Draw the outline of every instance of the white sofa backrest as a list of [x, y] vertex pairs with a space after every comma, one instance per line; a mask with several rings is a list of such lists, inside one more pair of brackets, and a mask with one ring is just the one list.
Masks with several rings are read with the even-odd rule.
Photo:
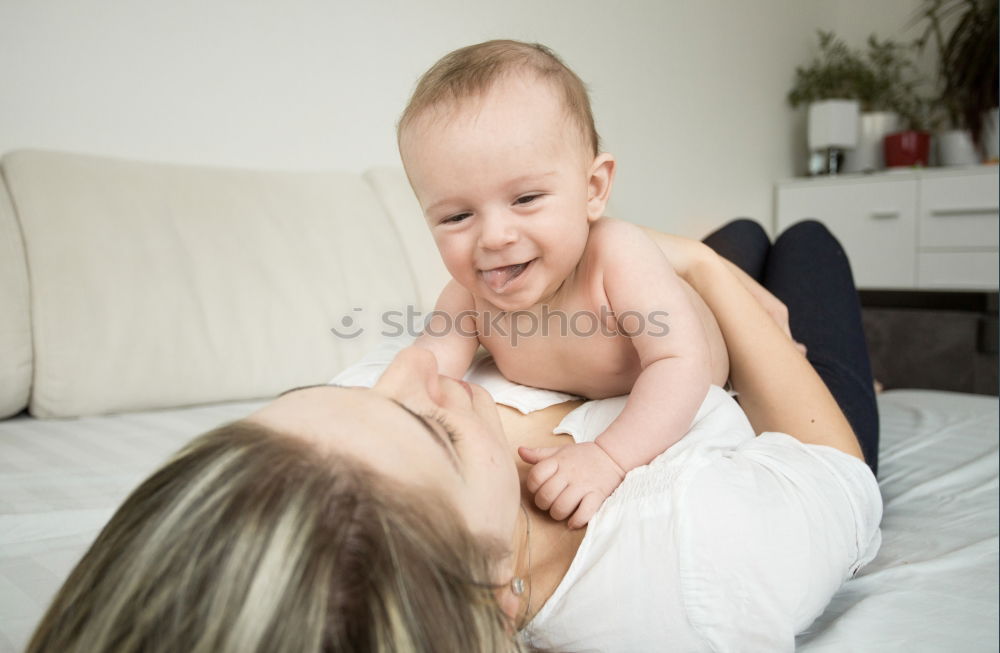
[[[324, 382], [380, 338], [381, 312], [417, 304], [418, 295], [404, 247], [380, 201], [361, 175], [342, 173], [283, 173], [152, 164], [61, 153], [22, 151], [5, 156], [2, 164], [24, 238], [30, 289], [35, 358], [30, 411], [40, 417], [74, 416], [269, 396], [295, 385]], [[363, 330], [356, 338], [336, 337], [332, 327], [347, 335]], [[4, 306], [10, 300], [4, 280]]]
[[20, 231], [8, 193], [0, 175], [0, 419], [18, 413], [27, 406], [31, 386], [32, 368], [32, 348], [29, 306], [29, 288], [24, 253]]
[[429, 229], [423, 217], [421, 209], [401, 167], [378, 167], [366, 171], [365, 178], [375, 191], [393, 221], [407, 255], [417, 287], [419, 303], [424, 313], [432, 311], [438, 297], [450, 277], [441, 259]]

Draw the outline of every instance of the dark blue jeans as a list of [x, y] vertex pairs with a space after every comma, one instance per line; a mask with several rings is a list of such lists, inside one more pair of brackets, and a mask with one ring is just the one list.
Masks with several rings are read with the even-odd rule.
[[809, 220], [796, 223], [779, 235], [773, 244], [761, 226], [750, 219], [739, 219], [727, 224], [703, 239], [711, 248], [741, 268], [784, 303], [788, 307], [790, 328], [794, 339], [807, 346], [807, 357], [838, 403], [857, 436], [866, 461], [877, 474], [879, 423], [870, 364], [862, 323], [860, 304], [847, 257], [838, 241], [820, 222]]

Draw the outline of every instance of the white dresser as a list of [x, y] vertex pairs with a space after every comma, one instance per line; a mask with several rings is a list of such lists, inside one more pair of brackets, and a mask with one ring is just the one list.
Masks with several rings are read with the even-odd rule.
[[812, 218], [822, 221], [842, 243], [850, 259], [858, 287], [866, 289], [927, 290], [997, 290], [1000, 265], [998, 253], [998, 167], [993, 166], [894, 171], [872, 174], [789, 180], [776, 184], [775, 234], [801, 219]]

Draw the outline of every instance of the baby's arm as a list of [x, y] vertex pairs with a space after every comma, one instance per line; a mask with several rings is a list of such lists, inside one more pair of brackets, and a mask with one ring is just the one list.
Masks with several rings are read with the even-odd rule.
[[[707, 393], [711, 382], [710, 354], [703, 328], [675, 272], [657, 245], [637, 229], [628, 229], [609, 238], [624, 241], [612, 250], [616, 260], [629, 262], [625, 264], [610, 262], [605, 269], [605, 291], [617, 316], [633, 310], [643, 316], [643, 328], [636, 334], [627, 319], [620, 327], [630, 330], [631, 340], [638, 353], [642, 370], [635, 383], [623, 412], [595, 441], [626, 472], [650, 461], [682, 438], [687, 431]], [[657, 327], [650, 317], [669, 308], [668, 330]]]
[[536, 504], [557, 519], [571, 518], [568, 525], [573, 528], [585, 525], [630, 469], [646, 464], [684, 436], [707, 393], [711, 380], [711, 364], [708, 343], [700, 321], [678, 277], [658, 247], [636, 227], [623, 223], [607, 224], [595, 244], [598, 263], [603, 268], [604, 290], [619, 321], [619, 328], [628, 332], [639, 356], [641, 369], [622, 414], [592, 443], [575, 444], [544, 451], [522, 449], [522, 458], [535, 464], [526, 483], [529, 490], [535, 492]]
[[479, 344], [475, 318], [475, 305], [471, 293], [455, 281], [451, 279], [439, 297], [434, 313], [414, 345], [431, 351], [437, 359], [439, 374], [458, 379], [463, 377], [472, 361]]

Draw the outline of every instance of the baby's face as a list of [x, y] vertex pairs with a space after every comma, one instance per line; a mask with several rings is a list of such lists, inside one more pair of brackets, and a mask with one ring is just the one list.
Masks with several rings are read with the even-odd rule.
[[467, 100], [458, 107], [432, 108], [405, 129], [399, 142], [404, 165], [446, 266], [453, 278], [470, 292], [503, 310], [519, 310], [549, 302], [578, 264], [586, 246], [590, 221], [601, 216], [587, 196], [591, 193], [590, 173], [594, 159], [576, 123], [568, 116], [556, 91], [550, 85], [527, 76], [515, 75], [497, 84], [482, 100]]

